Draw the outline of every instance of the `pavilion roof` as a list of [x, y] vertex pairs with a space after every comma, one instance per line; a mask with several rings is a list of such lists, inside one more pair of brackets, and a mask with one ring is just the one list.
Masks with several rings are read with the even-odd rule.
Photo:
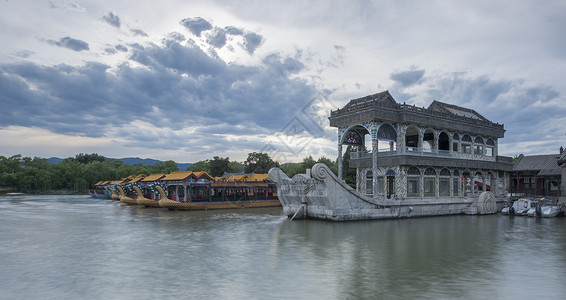
[[488, 121], [487, 119], [473, 109], [466, 108], [451, 104], [441, 102], [435, 100], [429, 105], [428, 109], [431, 110], [450, 114], [454, 116], [462, 116], [470, 118], [484, 121]]
[[245, 180], [247, 181], [264, 181], [269, 180], [268, 178], [268, 174], [260, 174], [256, 173]]
[[185, 180], [192, 176], [193, 177], [196, 179], [196, 177], [192, 171], [175, 171], [177, 172], [172, 172], [160, 180], [167, 181], [180, 181]]
[[243, 175], [233, 175], [229, 177], [231, 178], [228, 178], [228, 181], [245, 181], [249, 176], [245, 174], [241, 174]]
[[162, 173], [157, 173], [159, 174], [151, 174], [140, 181], [143, 182], [152, 182], [157, 181], [163, 179], [166, 175]]

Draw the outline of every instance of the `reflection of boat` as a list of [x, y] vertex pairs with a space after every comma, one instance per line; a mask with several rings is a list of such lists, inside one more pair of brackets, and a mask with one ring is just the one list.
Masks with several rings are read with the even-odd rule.
[[557, 205], [553, 205], [553, 204], [549, 202], [542, 204], [541, 211], [541, 216], [544, 217], [555, 217], [563, 214], [563, 205], [561, 204]]

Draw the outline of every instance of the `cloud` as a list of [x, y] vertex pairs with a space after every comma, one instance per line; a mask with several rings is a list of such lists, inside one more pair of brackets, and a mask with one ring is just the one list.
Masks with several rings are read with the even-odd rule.
[[113, 14], [113, 12], [109, 12], [108, 15], [103, 16], [102, 19], [112, 26], [117, 27], [115, 28], [120, 28], [121, 24], [120, 23], [120, 18], [116, 15]]
[[[416, 70], [405, 72], [398, 72], [391, 74], [390, 78], [395, 78], [397, 83], [404, 83], [397, 86], [391, 92], [396, 100], [401, 95], [406, 103], [415, 103], [419, 106], [426, 106], [435, 100], [468, 108], [475, 110], [492, 122], [504, 124], [506, 131], [504, 139], [500, 141], [500, 145], [516, 145], [529, 142], [546, 141], [543, 143], [535, 143], [538, 148], [527, 148], [528, 153], [545, 153], [552, 152], [560, 146], [560, 139], [556, 137], [563, 134], [566, 112], [562, 97], [558, 91], [548, 85], [537, 85], [518, 79], [506, 79], [496, 78], [486, 75], [473, 76], [467, 73], [442, 73], [430, 74], [426, 77], [420, 76], [425, 70]], [[517, 155], [517, 147], [504, 146], [500, 152], [504, 155]]]
[[140, 36], [147, 37], [148, 35], [147, 33], [140, 29], [131, 29], [130, 31], [136, 36]]
[[402, 71], [390, 74], [390, 79], [398, 83], [403, 87], [407, 87], [415, 84], [419, 82], [423, 77], [425, 73], [425, 70], [420, 69], [422, 70], [415, 69], [414, 66], [411, 70], [407, 71]]
[[181, 20], [180, 24], [187, 28], [194, 34], [198, 37], [200, 37], [202, 31], [204, 31], [209, 30], [213, 28], [211, 24], [207, 21], [204, 19], [200, 17], [195, 17], [197, 18], [186, 18], [182, 20]]
[[249, 32], [244, 35], [244, 48], [249, 54], [253, 54], [257, 48], [261, 45], [263, 41], [263, 37], [262, 36], [258, 34], [253, 32]]
[[[139, 122], [150, 123], [157, 128], [162, 127], [181, 132], [196, 126], [204, 128], [201, 132], [213, 136], [220, 132], [212, 132], [210, 128], [222, 129], [222, 134], [233, 135], [267, 133], [280, 130], [294, 113], [300, 110], [316, 93], [316, 88], [305, 80], [292, 76], [304, 70], [304, 64], [298, 59], [282, 54], [272, 54], [263, 58], [259, 65], [249, 66], [233, 63], [228, 65], [218, 56], [207, 54], [194, 43], [181, 44], [173, 40], [168, 40], [161, 45], [153, 44], [131, 49], [130, 60], [138, 64], [125, 62], [114, 68], [102, 63], [88, 62], [82, 66], [60, 65], [46, 66], [30, 62], [0, 65], [0, 101], [3, 105], [3, 117], [0, 121], [0, 126], [31, 126], [46, 129], [58, 134], [69, 134], [90, 137], [106, 136], [115, 128], [122, 128], [120, 135], [133, 139], [145, 134], [133, 125]], [[217, 136], [215, 143], [226, 143], [226, 137]], [[191, 134], [183, 137], [183, 145], [190, 139]], [[160, 140], [155, 143], [172, 143]], [[120, 45], [114, 48], [120, 50]]]
[[215, 47], [216, 48], [221, 48], [225, 45], [227, 40], [226, 36], [226, 32], [225, 30], [221, 28], [215, 27], [207, 36], [207, 43]]
[[223, 29], [225, 30], [227, 34], [239, 36], [237, 35], [243, 35], [244, 33], [243, 29], [238, 28], [234, 26], [227, 26]]
[[115, 49], [122, 52], [127, 52], [128, 50], [128, 48], [120, 44], [119, 44], [115, 46]]
[[71, 38], [67, 36], [62, 38], [58, 41], [50, 40], [47, 41], [49, 44], [54, 45], [61, 47], [70, 49], [79, 52], [85, 50], [89, 50], [89, 45], [88, 43], [81, 40]]

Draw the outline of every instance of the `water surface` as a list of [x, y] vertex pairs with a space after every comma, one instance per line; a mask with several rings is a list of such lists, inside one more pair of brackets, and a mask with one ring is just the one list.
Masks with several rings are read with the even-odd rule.
[[455, 216], [339, 223], [316, 221], [289, 221], [280, 208], [185, 212], [129, 206], [108, 200], [93, 199], [87, 196], [13, 196], [0, 199], [0, 299], [336, 299], [563, 299], [566, 291], [566, 218], [543, 219], [495, 215], [487, 216]]

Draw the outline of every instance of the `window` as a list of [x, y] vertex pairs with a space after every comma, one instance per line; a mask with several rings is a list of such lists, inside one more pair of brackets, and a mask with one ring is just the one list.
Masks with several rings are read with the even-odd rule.
[[469, 144], [464, 144], [463, 142], [462, 147], [462, 152], [465, 153], [470, 154], [471, 152], [471, 145]]
[[494, 156], [494, 152], [492, 147], [486, 147], [485, 156], [492, 157]]
[[439, 183], [439, 196], [450, 196], [450, 178], [440, 178]]
[[419, 179], [419, 177], [411, 176], [407, 178], [407, 196], [410, 197], [416, 197], [420, 196]]
[[474, 154], [477, 155], [483, 155], [483, 145], [475, 145], [474, 150]]
[[453, 142], [453, 151], [458, 152], [459, 150], [459, 143], [457, 142]]
[[407, 171], [407, 196], [410, 197], [419, 197], [420, 195], [420, 170], [417, 168], [413, 166], [414, 167], [410, 167]]
[[371, 170], [368, 170], [366, 173], [366, 194], [371, 195], [373, 194], [373, 174]]
[[434, 197], [435, 195], [435, 178], [433, 177], [425, 177], [424, 180], [424, 196], [427, 197]]
[[458, 178], [454, 178], [453, 181], [453, 196], [459, 196], [459, 182]]
[[383, 194], [384, 192], [384, 177], [382, 176], [378, 176], [377, 179], [377, 190], [378, 194]]

